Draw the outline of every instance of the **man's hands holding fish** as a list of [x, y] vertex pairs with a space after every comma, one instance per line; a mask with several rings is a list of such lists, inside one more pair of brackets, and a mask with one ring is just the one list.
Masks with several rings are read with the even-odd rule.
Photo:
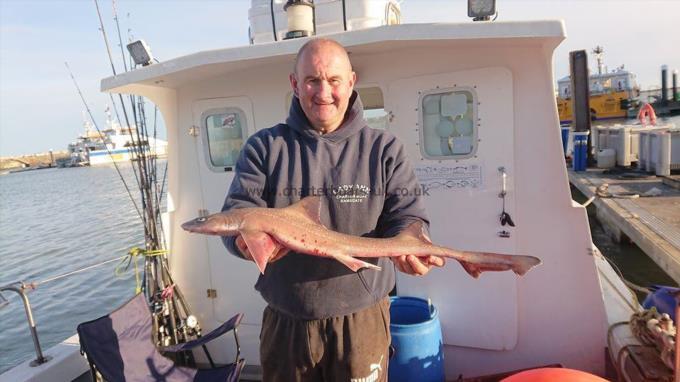
[[419, 275], [421, 276], [427, 274], [432, 267], [443, 267], [445, 264], [445, 259], [442, 257], [432, 255], [420, 257], [413, 255], [403, 255], [398, 257], [390, 257], [390, 258], [398, 270], [404, 273], [412, 275]]

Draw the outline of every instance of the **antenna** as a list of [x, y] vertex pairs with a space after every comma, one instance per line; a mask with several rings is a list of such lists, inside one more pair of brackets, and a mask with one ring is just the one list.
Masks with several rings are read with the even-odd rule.
[[598, 74], [603, 74], [604, 68], [603, 56], [604, 54], [604, 49], [603, 47], [598, 45], [591, 52], [595, 55], [596, 61], [597, 59]]

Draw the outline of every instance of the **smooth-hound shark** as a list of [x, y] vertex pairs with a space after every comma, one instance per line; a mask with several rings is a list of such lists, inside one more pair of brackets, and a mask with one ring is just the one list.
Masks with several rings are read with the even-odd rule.
[[320, 222], [320, 197], [309, 196], [285, 208], [263, 208], [259, 207], [235, 209], [228, 211], [194, 219], [181, 225], [187, 231], [204, 234], [226, 236], [242, 236], [260, 272], [264, 273], [267, 263], [278, 247], [277, 243], [295, 252], [316, 256], [333, 258], [342, 263], [355, 272], [362, 268], [380, 269], [380, 267], [357, 258], [410, 255], [421, 257], [430, 255], [452, 258], [460, 262], [467, 273], [476, 279], [483, 271], [503, 271], [510, 270], [519, 275], [523, 275], [535, 266], [541, 263], [540, 259], [532, 256], [461, 251], [433, 244], [425, 231], [421, 222], [413, 223], [398, 235], [392, 238], [371, 238], [354, 236], [329, 230]]

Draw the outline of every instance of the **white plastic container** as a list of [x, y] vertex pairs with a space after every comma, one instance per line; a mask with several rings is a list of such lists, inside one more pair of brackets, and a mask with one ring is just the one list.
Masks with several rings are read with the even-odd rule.
[[[400, 19], [400, 10], [399, 3], [395, 0], [345, 0], [345, 10], [347, 30], [353, 30], [362, 29], [397, 23]], [[251, 0], [251, 8], [249, 9], [250, 35], [251, 44], [257, 44], [275, 41], [274, 36], [274, 27], [271, 14], [272, 5], [271, 0]], [[315, 10], [316, 36], [335, 33], [344, 31], [342, 0], [315, 0]], [[281, 41], [285, 36], [288, 30], [286, 11], [282, 10], [287, 0], [274, 0], [273, 3], [276, 40]]]
[[602, 149], [597, 152], [597, 158], [596, 156], [597, 164], [597, 168], [609, 169], [615, 167], [616, 161], [616, 151], [613, 149]]

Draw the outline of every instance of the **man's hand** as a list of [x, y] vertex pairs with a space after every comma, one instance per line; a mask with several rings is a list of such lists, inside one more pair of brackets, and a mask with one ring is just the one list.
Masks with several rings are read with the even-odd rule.
[[427, 274], [433, 266], [439, 267], [443, 267], [445, 263], [445, 259], [444, 258], [432, 255], [420, 257], [413, 255], [403, 255], [398, 257], [390, 257], [398, 270], [404, 273], [412, 275], [419, 275], [421, 276]]
[[[253, 257], [248, 248], [244, 240], [241, 235], [237, 236], [237, 237], [235, 242], [236, 246], [245, 259], [253, 261]], [[268, 263], [274, 262], [278, 260], [284, 256], [289, 252], [289, 249], [284, 247], [278, 243], [275, 243], [276, 247], [271, 258], [269, 259]]]

